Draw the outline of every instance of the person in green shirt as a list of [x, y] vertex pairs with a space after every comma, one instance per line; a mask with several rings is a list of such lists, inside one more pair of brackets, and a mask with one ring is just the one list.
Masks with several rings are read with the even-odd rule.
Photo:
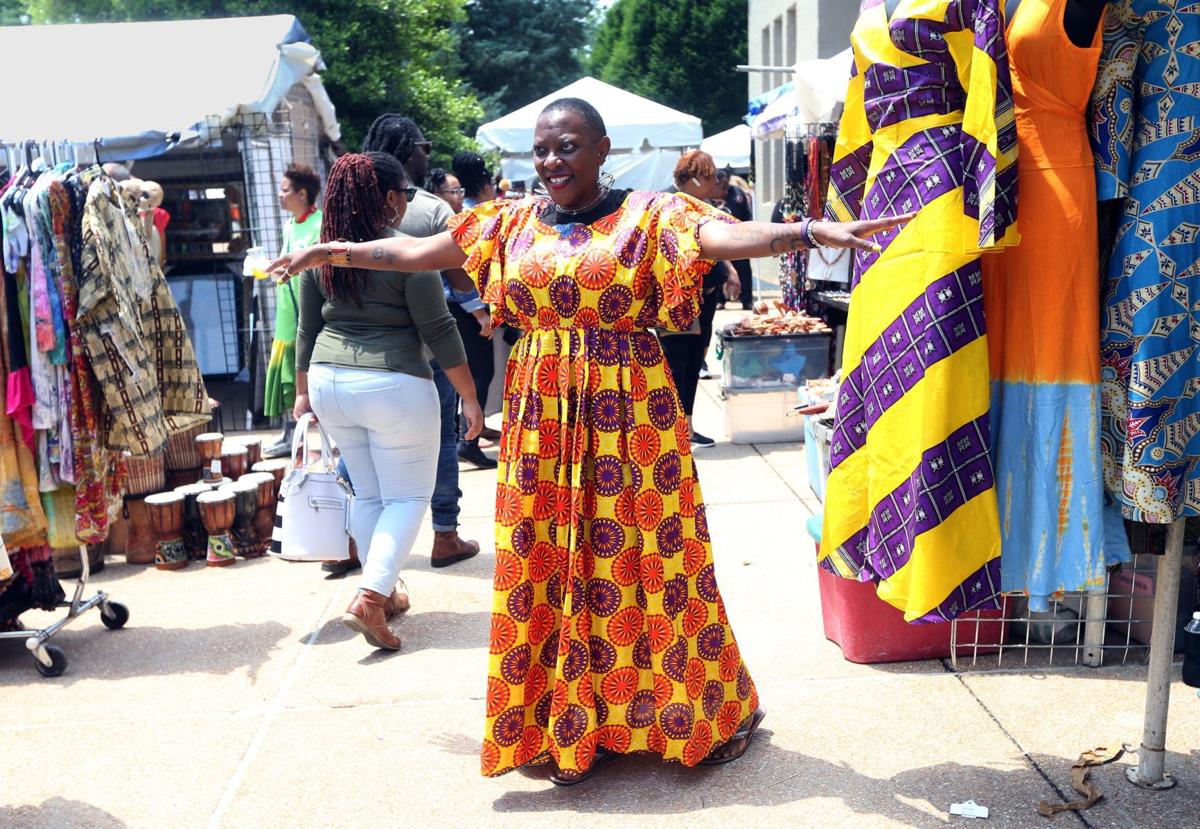
[[[290, 284], [277, 287], [276, 300], [275, 334], [265, 380], [264, 399], [264, 415], [270, 417], [283, 415], [284, 425], [279, 441], [263, 450], [266, 457], [281, 457], [289, 455], [294, 424], [292, 413], [296, 393], [295, 376], [295, 347], [298, 313], [295, 287]], [[302, 249], [320, 242], [322, 211], [316, 206], [321, 184], [318, 174], [308, 165], [291, 163], [283, 175], [278, 195], [280, 207], [290, 215], [283, 228], [281, 253]]]

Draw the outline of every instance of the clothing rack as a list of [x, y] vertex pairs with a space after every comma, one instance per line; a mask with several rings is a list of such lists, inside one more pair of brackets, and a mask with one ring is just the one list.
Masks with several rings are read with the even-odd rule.
[[49, 640], [88, 611], [99, 606], [103, 625], [110, 630], [118, 630], [125, 626], [130, 614], [126, 605], [112, 600], [104, 590], [98, 590], [88, 599], [83, 599], [90, 577], [90, 563], [86, 546], [79, 546], [82, 569], [71, 601], [58, 601], [55, 607], [67, 610], [67, 614], [46, 627], [34, 630], [21, 629], [0, 632], [0, 640], [12, 640], [23, 639], [27, 648], [35, 659], [35, 667], [43, 677], [51, 678], [61, 675], [68, 665], [68, 659], [63, 649], [53, 644], [49, 644]]
[[[3, 343], [5, 388], [17, 388], [6, 404], [0, 472], [21, 496], [7, 504], [5, 531], [13, 545], [29, 555], [24, 574], [33, 584], [15, 584], [5, 623], [33, 607], [68, 610], [65, 617], [42, 629], [4, 631], [0, 639], [24, 638], [43, 676], [57, 676], [67, 667], [66, 655], [47, 641], [87, 611], [99, 606], [103, 624], [112, 630], [125, 626], [130, 612], [101, 590], [85, 599], [91, 572], [86, 545], [106, 543], [126, 494], [134, 495], [120, 455], [162, 459], [168, 438], [210, 421], [207, 394], [181, 314], [124, 191], [99, 165], [101, 140], [84, 144], [26, 142], [6, 150], [20, 159], [15, 179], [5, 184], [0, 205], [18, 219], [4, 226]], [[82, 558], [81, 576], [69, 603], [48, 565], [54, 548], [65, 552], [78, 548]], [[127, 372], [121, 360], [149, 371]], [[89, 250], [105, 247], [106, 256], [88, 256]]]

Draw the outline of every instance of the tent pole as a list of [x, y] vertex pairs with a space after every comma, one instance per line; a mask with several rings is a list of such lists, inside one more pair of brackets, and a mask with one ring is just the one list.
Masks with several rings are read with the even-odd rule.
[[1146, 704], [1144, 731], [1137, 768], [1128, 768], [1126, 776], [1134, 785], [1151, 790], [1171, 789], [1176, 782], [1165, 770], [1165, 749], [1180, 587], [1185, 520], [1180, 518], [1168, 527], [1165, 553], [1158, 561]]

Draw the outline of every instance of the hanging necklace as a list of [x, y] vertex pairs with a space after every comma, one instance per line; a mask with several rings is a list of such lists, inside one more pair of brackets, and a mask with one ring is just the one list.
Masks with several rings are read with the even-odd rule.
[[815, 250], [818, 256], [827, 268], [832, 268], [841, 262], [841, 261], [848, 253], [850, 249], [846, 248], [838, 250], [837, 255], [831, 260], [827, 258], [825, 252], [828, 249], [824, 247], [817, 247]]
[[560, 206], [556, 204], [555, 208], [558, 214], [569, 216], [575, 216], [583, 214], [593, 209], [602, 203], [608, 196], [615, 180], [610, 174], [605, 173], [600, 176], [598, 180], [598, 194], [592, 201], [581, 207], [572, 209]]

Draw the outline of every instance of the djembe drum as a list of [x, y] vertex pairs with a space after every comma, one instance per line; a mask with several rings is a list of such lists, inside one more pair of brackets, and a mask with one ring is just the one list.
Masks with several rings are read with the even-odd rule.
[[163, 491], [166, 486], [166, 477], [164, 461], [164, 453], [160, 452], [151, 455], [135, 456], [126, 456], [125, 460], [127, 471], [125, 490], [128, 496], [141, 496]]
[[155, 562], [157, 553], [156, 537], [151, 525], [144, 497], [129, 496], [125, 499], [123, 513], [126, 525], [124, 554], [127, 564], [148, 565]]
[[258, 503], [258, 488], [256, 483], [237, 481], [223, 486], [217, 491], [234, 493], [235, 499], [235, 515], [231, 535], [235, 553], [242, 558], [256, 558], [263, 555], [255, 537], [254, 524]]
[[202, 459], [203, 467], [203, 481], [212, 482], [222, 477], [221, 457], [224, 438], [223, 433], [203, 433], [194, 438], [197, 450]]
[[202, 560], [206, 558], [207, 552], [207, 533], [201, 519], [198, 503], [198, 495], [212, 491], [211, 485], [201, 483], [195, 483], [177, 488], [175, 492], [184, 497], [184, 509], [183, 536], [186, 549], [190, 558], [194, 560]]
[[236, 514], [236, 499], [234, 493], [226, 491], [210, 491], [197, 495], [197, 502], [203, 524], [208, 534], [207, 557], [207, 565], [211, 567], [223, 567], [233, 565], [236, 561], [234, 548], [230, 533]]
[[249, 470], [248, 461], [248, 452], [245, 447], [224, 443], [221, 455], [222, 474], [234, 482]]
[[185, 496], [177, 492], [167, 492], [148, 495], [144, 500], [149, 516], [150, 525], [156, 536], [157, 542], [157, 550], [155, 560], [156, 570], [177, 570], [186, 567], [188, 562], [188, 553], [183, 538]]
[[261, 462], [262, 458], [261, 450], [262, 448], [262, 439], [255, 439], [245, 442], [244, 447], [247, 451], [247, 463], [246, 467], [247, 473], [251, 470], [255, 464]]
[[275, 483], [274, 486], [275, 496], [278, 501], [280, 488], [287, 470], [291, 462], [287, 459], [271, 459], [255, 464], [252, 471], [256, 473], [268, 473], [272, 475]]
[[239, 483], [246, 483], [255, 485], [257, 494], [257, 508], [254, 521], [254, 533], [262, 554], [266, 553], [270, 546], [275, 520], [276, 510], [275, 483], [274, 476], [269, 473], [253, 472], [239, 478]]
[[204, 461], [197, 448], [195, 438], [204, 433], [210, 424], [206, 422], [197, 424], [185, 430], [169, 435], [167, 442], [165, 460], [167, 487], [172, 489], [199, 481], [202, 475], [202, 468]]

